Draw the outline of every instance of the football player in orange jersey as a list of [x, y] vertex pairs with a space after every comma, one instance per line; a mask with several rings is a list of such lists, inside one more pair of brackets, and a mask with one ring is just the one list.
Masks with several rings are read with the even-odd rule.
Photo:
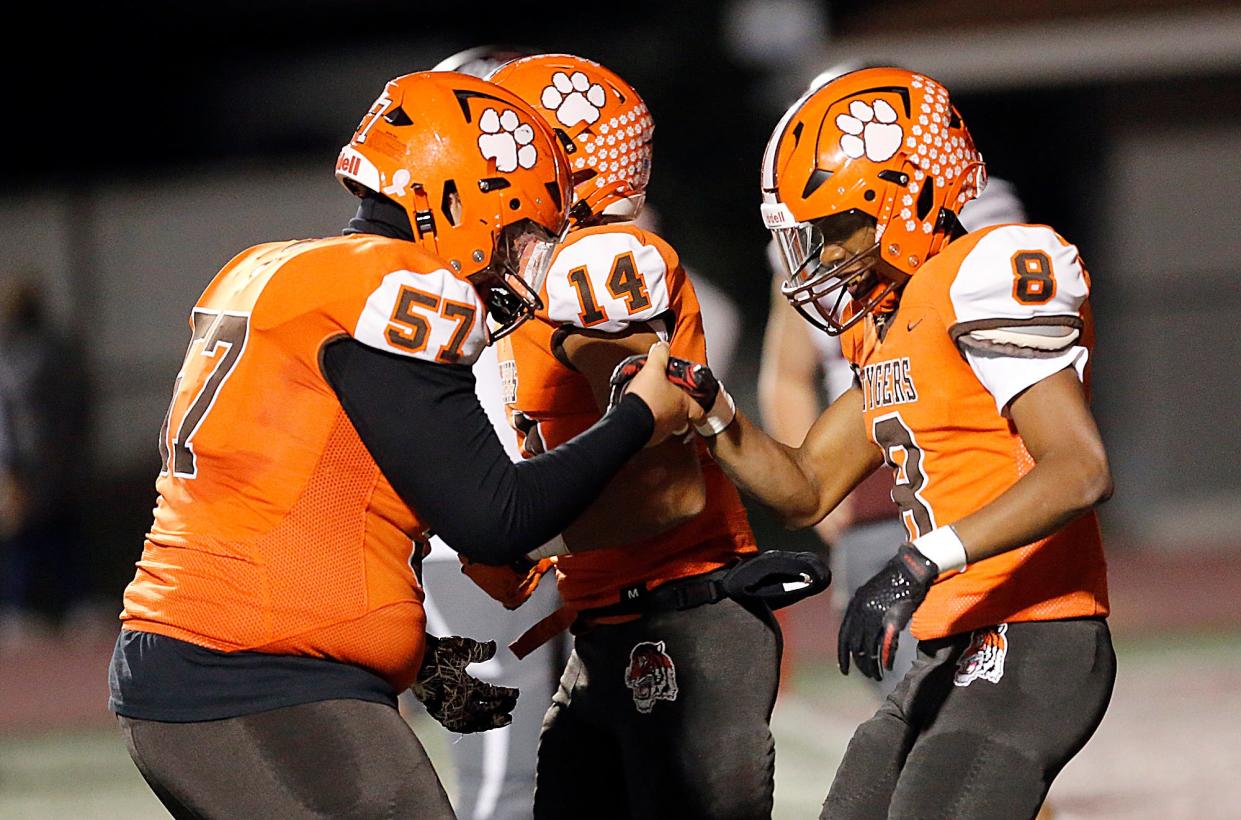
[[1107, 457], [1088, 403], [1088, 363], [1093, 344], [1088, 275], [1075, 248], [1046, 226], [1009, 224], [966, 233], [956, 215], [985, 183], [984, 164], [944, 86], [925, 76], [890, 67], [847, 73], [797, 101], [778, 123], [762, 160], [763, 218], [775, 236], [789, 271], [781, 290], [809, 323], [840, 340], [857, 382], [820, 415], [799, 447], [781, 445], [733, 410], [722, 390], [705, 422], [712, 453], [738, 485], [798, 528], [815, 524], [881, 462], [891, 468], [907, 538], [885, 567], [852, 595], [840, 629], [838, 652], [842, 673], [852, 664], [876, 680], [891, 666], [899, 632], [909, 621], [920, 648], [914, 666], [874, 716], [857, 729], [825, 803], [824, 818], [1034, 817], [1057, 773], [1091, 736], [1107, 707], [1116, 671], [1108, 629], [1106, 567], [1093, 508], [1113, 490]]
[[[747, 818], [771, 815], [774, 749], [768, 724], [778, 685], [780, 635], [769, 609], [759, 601], [741, 602], [721, 594], [720, 579], [757, 549], [737, 492], [701, 445], [673, 441], [633, 459], [592, 507], [563, 534], [570, 553], [556, 558], [558, 584], [565, 606], [560, 623], [574, 622], [574, 649], [544, 722], [539, 749], [534, 808], [535, 818]], [[643, 204], [651, 163], [653, 119], [638, 93], [611, 70], [578, 56], [551, 54], [517, 59], [498, 68], [489, 79], [521, 96], [546, 119], [567, 147], [577, 195], [571, 214], [573, 229], [557, 248], [540, 293], [546, 307], [501, 344], [500, 357], [508, 403], [528, 454], [558, 444], [593, 424], [608, 404], [609, 377], [618, 361], [665, 338], [675, 356], [705, 361], [705, 340], [697, 297], [672, 246], [632, 222]], [[582, 555], [571, 554], [584, 546], [611, 548]]]
[[483, 347], [532, 316], [551, 240], [561, 232], [572, 192], [563, 150], [536, 114], [511, 92], [461, 74], [425, 72], [391, 80], [340, 154], [336, 176], [363, 201], [345, 236], [258, 245], [236, 256], [213, 280], [190, 313], [191, 340], [160, 435], [162, 462], [155, 519], [124, 601], [123, 624], [110, 671], [111, 700], [136, 765], [176, 817], [452, 817], [452, 808], [420, 744], [396, 710], [397, 693], [409, 686], [447, 727], [470, 732], [505, 725], [517, 693], [469, 678], [464, 665], [487, 659], [495, 648], [456, 637], [425, 637], [417, 546], [430, 530], [476, 561], [506, 564], [566, 527], [631, 456], [685, 424], [687, 397], [665, 380], [666, 346], [657, 346], [640, 396], [558, 450], [516, 466], [509, 460], [476, 398], [469, 365]]

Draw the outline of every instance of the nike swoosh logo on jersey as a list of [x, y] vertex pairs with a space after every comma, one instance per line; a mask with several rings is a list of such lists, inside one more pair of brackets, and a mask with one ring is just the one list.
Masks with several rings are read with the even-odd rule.
[[907, 323], [907, 332], [912, 332], [925, 318], [925, 316], [920, 317], [916, 320], [911, 321]]

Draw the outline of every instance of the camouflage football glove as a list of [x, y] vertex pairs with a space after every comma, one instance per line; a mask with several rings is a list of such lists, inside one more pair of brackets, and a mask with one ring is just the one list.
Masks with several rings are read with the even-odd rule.
[[[684, 391], [707, 412], [706, 418], [694, 425], [697, 432], [704, 436], [715, 436], [731, 423], [735, 415], [735, 406], [733, 400], [708, 366], [677, 357], [670, 357], [666, 371], [667, 380]], [[644, 353], [624, 358], [615, 368], [610, 379], [611, 390], [609, 400], [609, 408], [619, 403], [629, 383], [645, 365], [647, 357]]]
[[842, 674], [848, 675], [851, 657], [862, 673], [876, 680], [882, 680], [884, 670], [892, 670], [900, 633], [909, 622], [914, 612], [924, 599], [940, 571], [938, 566], [911, 544], [905, 543], [885, 566], [854, 593], [847, 607], [840, 629], [838, 643], [838, 662]]
[[510, 724], [519, 693], [516, 688], [496, 686], [477, 679], [465, 672], [467, 665], [492, 659], [496, 651], [495, 641], [479, 642], [467, 637], [455, 636], [438, 637], [427, 634], [425, 653], [416, 682], [410, 687], [412, 692], [425, 706], [429, 714], [451, 732], [470, 733], [503, 727]]

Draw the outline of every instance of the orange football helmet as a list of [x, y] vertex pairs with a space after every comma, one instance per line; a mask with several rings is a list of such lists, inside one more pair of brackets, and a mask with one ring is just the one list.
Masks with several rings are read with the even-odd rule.
[[538, 115], [515, 94], [483, 80], [460, 73], [421, 72], [392, 79], [359, 124], [350, 142], [341, 149], [335, 175], [356, 196], [369, 191], [394, 201], [407, 212], [415, 240], [476, 287], [492, 319], [491, 341], [503, 336], [543, 306], [537, 294], [550, 261], [554, 242], [563, 232], [572, 193], [567, 160], [557, 138]]
[[[986, 185], [985, 164], [946, 89], [933, 79], [900, 68], [883, 67], [852, 71], [806, 93], [781, 118], [765, 150], [762, 167], [763, 219], [775, 238], [789, 273], [781, 291], [808, 321], [834, 336], [884, 304], [894, 304], [897, 289], [950, 240], [957, 226], [956, 213]], [[875, 225], [875, 246], [825, 266], [819, 259], [825, 245], [840, 242], [840, 230], [869, 220]]]
[[641, 211], [650, 174], [654, 122], [644, 102], [635, 90], [612, 71], [588, 59], [566, 54], [545, 54], [521, 58], [500, 66], [487, 78], [517, 94], [539, 112], [560, 137], [570, 158], [577, 201], [569, 214], [578, 225], [603, 215], [632, 219]]

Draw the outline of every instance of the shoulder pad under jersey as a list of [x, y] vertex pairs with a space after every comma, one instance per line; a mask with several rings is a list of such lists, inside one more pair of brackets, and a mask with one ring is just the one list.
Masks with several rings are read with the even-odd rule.
[[632, 324], [649, 321], [668, 311], [671, 303], [670, 279], [680, 265], [676, 255], [665, 242], [652, 234], [628, 226], [614, 225], [574, 231], [558, 249], [546, 279], [546, 314], [553, 324], [574, 326], [604, 332], [621, 332]]
[[1027, 357], [1053, 355], [1071, 346], [1078, 339], [1083, 325], [1079, 310], [1089, 294], [1089, 277], [1081, 263], [1077, 248], [1044, 225], [1006, 225], [989, 230], [962, 259], [948, 292], [956, 321], [949, 329], [950, 336], [962, 348]]

